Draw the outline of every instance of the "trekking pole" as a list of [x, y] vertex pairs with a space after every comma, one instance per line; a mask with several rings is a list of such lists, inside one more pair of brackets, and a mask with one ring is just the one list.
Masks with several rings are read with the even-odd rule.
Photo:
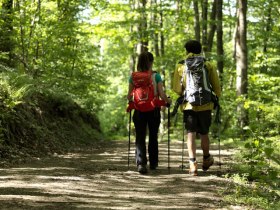
[[184, 147], [185, 135], [184, 128], [185, 130], [184, 120], [184, 116], [183, 118], [183, 124], [182, 122], [183, 127], [182, 132], [183, 130], [182, 134], [183, 134], [182, 138], [183, 136], [182, 141], [182, 160], [181, 169], [183, 170], [185, 168], [184, 163]]
[[218, 142], [219, 158], [219, 164], [218, 164], [221, 171], [221, 161], [220, 146], [220, 128], [221, 124], [220, 113], [220, 106], [218, 103], [217, 106], [216, 114], [214, 122], [218, 125], [218, 130], [217, 134]]
[[218, 125], [218, 139], [219, 147], [218, 145], [219, 149], [219, 168], [221, 171], [221, 161], [220, 148], [220, 122]]
[[129, 170], [130, 156], [130, 143], [131, 129], [131, 109], [129, 112], [129, 126], [128, 141], [128, 164], [127, 162], [128, 166], [128, 170]]
[[168, 170], [170, 173], [170, 104], [168, 107]]
[[218, 115], [218, 141], [219, 147], [218, 145], [219, 149], [219, 167], [221, 171], [221, 158], [220, 149], [221, 151], [220, 146], [220, 129], [221, 125], [220, 112], [220, 106], [219, 104], [217, 108], [218, 110], [217, 109]]

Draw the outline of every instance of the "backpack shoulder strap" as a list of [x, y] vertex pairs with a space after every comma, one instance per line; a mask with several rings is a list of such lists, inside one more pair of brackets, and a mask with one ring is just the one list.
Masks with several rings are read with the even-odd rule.
[[156, 76], [157, 72], [155, 70], [152, 74], [152, 79], [154, 90], [154, 96], [158, 96], [157, 84], [156, 80]]
[[203, 68], [204, 68], [205, 79], [204, 83], [205, 81], [205, 88], [209, 91], [213, 93], [213, 89], [209, 79], [209, 71], [205, 61]]
[[182, 73], [181, 80], [180, 82], [182, 87], [183, 88], [184, 77], [186, 81], [186, 79], [188, 68], [188, 67], [186, 63], [186, 60], [179, 62], [184, 65], [184, 69]]
[[177, 63], [180, 64], [184, 65], [185, 64], [185, 60], [182, 60]]

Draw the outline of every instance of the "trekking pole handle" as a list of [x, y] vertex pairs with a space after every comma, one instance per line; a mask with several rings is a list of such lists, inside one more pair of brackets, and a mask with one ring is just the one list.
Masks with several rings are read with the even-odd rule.
[[[170, 108], [171, 104], [171, 101], [170, 103], [166, 103], [166, 107], [169, 108]], [[170, 96], [166, 97], [169, 99], [170, 99]]]

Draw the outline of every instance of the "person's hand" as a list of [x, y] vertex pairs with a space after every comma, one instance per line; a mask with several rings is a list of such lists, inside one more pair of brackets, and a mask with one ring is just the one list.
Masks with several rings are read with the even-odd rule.
[[133, 101], [129, 101], [126, 111], [126, 112], [130, 112], [131, 110], [135, 108], [134, 103]]
[[170, 107], [172, 103], [172, 101], [170, 97], [168, 97], [166, 107]]

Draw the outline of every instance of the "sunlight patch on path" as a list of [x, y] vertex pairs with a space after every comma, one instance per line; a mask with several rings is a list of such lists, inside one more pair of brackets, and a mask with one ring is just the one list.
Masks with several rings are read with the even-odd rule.
[[[187, 170], [182, 170], [178, 167], [181, 163], [181, 144], [177, 144], [173, 143], [171, 149], [171, 167], [169, 171], [167, 168], [167, 155], [166, 144], [160, 143], [160, 163], [158, 169], [154, 171], [149, 171], [148, 175], [142, 175], [137, 172], [133, 157], [131, 157], [131, 164], [129, 168], [127, 166], [127, 146], [126, 142], [119, 142], [98, 153], [96, 150], [57, 156], [52, 159], [40, 160], [35, 162], [30, 165], [27, 164], [18, 168], [9, 168], [0, 170], [0, 201], [2, 206], [9, 210], [19, 205], [21, 209], [49, 209], [53, 208], [65, 210], [74, 209], [189, 209], [193, 210], [198, 209], [223, 209], [225, 205], [218, 193], [225, 186], [224, 179], [215, 175], [220, 171], [218, 165], [214, 165], [206, 174], [199, 169], [200, 176], [194, 177], [187, 174]], [[232, 155], [233, 153], [221, 150], [223, 157]], [[184, 162], [187, 167], [187, 160]], [[212, 154], [216, 154], [216, 149]]]

